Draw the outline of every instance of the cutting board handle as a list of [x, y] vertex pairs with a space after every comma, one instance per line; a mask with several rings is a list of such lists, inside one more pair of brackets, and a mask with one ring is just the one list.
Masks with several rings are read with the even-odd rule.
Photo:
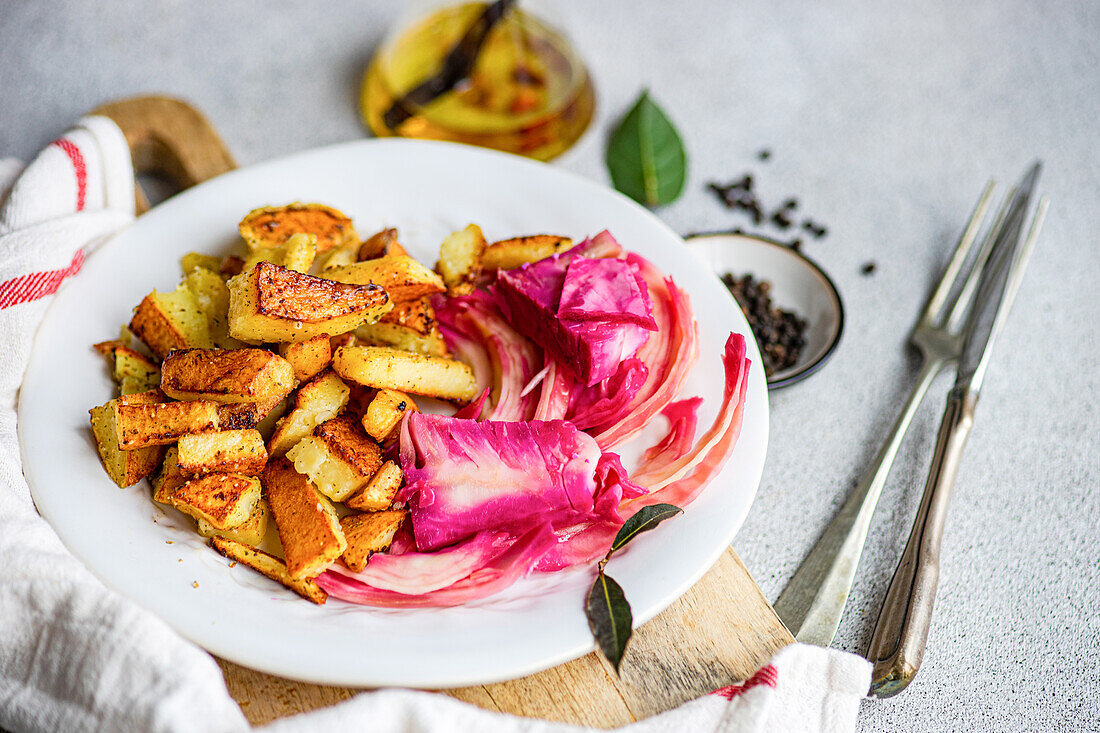
[[[99, 106], [91, 112], [111, 118], [121, 129], [129, 145], [136, 175], [153, 175], [166, 179], [181, 190], [236, 168], [236, 163], [223, 141], [206, 117], [194, 107], [182, 100], [165, 96], [139, 96], [116, 101]], [[149, 209], [148, 200], [135, 180], [136, 205], [139, 215]]]

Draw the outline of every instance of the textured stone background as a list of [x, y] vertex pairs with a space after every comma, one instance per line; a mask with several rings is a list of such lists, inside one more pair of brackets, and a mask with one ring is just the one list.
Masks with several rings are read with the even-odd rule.
[[[598, 118], [585, 139], [556, 164], [605, 181], [602, 159], [607, 128], [646, 85], [677, 122], [693, 160], [684, 198], [659, 213], [681, 233], [746, 225], [706, 193], [705, 182], [755, 172], [760, 197], [774, 205], [796, 194], [805, 213], [828, 225], [830, 234], [803, 247], [838, 281], [849, 315], [841, 349], [819, 376], [772, 395], [772, 442], [759, 496], [734, 545], [773, 601], [874, 452], [915, 376], [916, 360], [904, 345], [907, 331], [982, 186], [990, 175], [1007, 184], [1036, 156], [1047, 163], [1042, 188], [1054, 200], [1048, 222], [989, 373], [947, 526], [938, 606], [923, 669], [909, 690], [896, 699], [865, 702], [858, 727], [864, 730], [1044, 730], [1100, 727], [1100, 348], [1100, 260], [1095, 239], [1100, 203], [1100, 3], [930, 0], [919, 2], [634, 2], [557, 3], [590, 67], [599, 92]], [[400, 13], [400, 2], [263, 3], [150, 0], [140, 3], [0, 2], [0, 154], [28, 157], [86, 110], [108, 99], [157, 91], [189, 98], [213, 119], [242, 165], [364, 135], [354, 102], [361, 74], [375, 45]], [[948, 379], [940, 380], [919, 415], [883, 497], [837, 647], [862, 652], [918, 502]], [[868, 259], [879, 263], [872, 277], [859, 274]], [[774, 152], [765, 164], [755, 154], [765, 146]]]

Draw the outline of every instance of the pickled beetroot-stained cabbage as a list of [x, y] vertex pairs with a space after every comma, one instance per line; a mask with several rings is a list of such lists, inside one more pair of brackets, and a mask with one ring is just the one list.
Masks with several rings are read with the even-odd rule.
[[[616, 455], [610, 465], [593, 438], [564, 420], [520, 422], [476, 421], [413, 412], [407, 419], [401, 434], [401, 461], [407, 483], [397, 499], [407, 502], [417, 548], [422, 552], [446, 546], [488, 529], [521, 531], [538, 522], [559, 526], [595, 519], [601, 513], [614, 515], [620, 499], [644, 493], [626, 478]], [[599, 501], [606, 495], [615, 499]]]
[[648, 341], [650, 331], [656, 329], [647, 287], [635, 263], [619, 259], [590, 259], [583, 256], [587, 246], [583, 244], [572, 250], [500, 274], [492, 290], [510, 323], [543, 348], [557, 361], [572, 370], [584, 386], [592, 386], [615, 374], [622, 362], [631, 357]]

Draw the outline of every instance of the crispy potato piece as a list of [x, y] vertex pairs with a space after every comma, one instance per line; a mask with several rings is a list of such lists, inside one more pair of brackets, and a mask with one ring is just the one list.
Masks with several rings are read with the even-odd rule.
[[[379, 323], [361, 325], [354, 333], [356, 341], [360, 341], [366, 345], [391, 347], [397, 349], [430, 356], [445, 357], [450, 356], [446, 344], [438, 329], [434, 329], [427, 335], [422, 335], [414, 329], [392, 323]], [[351, 347], [359, 344], [350, 342]]]
[[214, 273], [219, 273], [222, 266], [222, 260], [216, 257], [195, 252], [190, 252], [182, 257], [180, 262], [181, 268], [185, 277], [197, 269], [205, 269]]
[[231, 337], [247, 341], [288, 342], [306, 341], [320, 334], [334, 335], [350, 331], [364, 322], [376, 320], [392, 307], [388, 294], [378, 285], [351, 285], [292, 271], [266, 262], [259, 262], [254, 268], [231, 279], [228, 284], [230, 292], [229, 321]]
[[248, 520], [261, 494], [261, 484], [257, 478], [230, 473], [212, 473], [189, 479], [175, 490], [170, 500], [171, 505], [196, 519], [204, 520], [217, 529], [226, 529], [238, 526]]
[[309, 340], [292, 343], [279, 344], [279, 354], [291, 364], [296, 379], [303, 383], [311, 379], [325, 369], [331, 362], [332, 350], [329, 336], [322, 334]]
[[[218, 424], [220, 430], [236, 430], [256, 428], [271, 415], [278, 412], [276, 408], [286, 403], [285, 397], [264, 403], [221, 403], [217, 404]], [[272, 422], [283, 414], [279, 412]]]
[[313, 435], [302, 439], [286, 453], [287, 459], [291, 460], [299, 473], [306, 475], [321, 492], [335, 501], [342, 501], [365, 486], [382, 465], [381, 447], [368, 436], [354, 416], [346, 415], [324, 422], [313, 431]]
[[220, 270], [220, 274], [226, 277], [231, 277], [240, 274], [244, 269], [244, 259], [238, 256], [232, 255], [226, 257], [221, 266]]
[[190, 289], [184, 281], [171, 293], [161, 293], [155, 290], [145, 297], [135, 310], [129, 325], [134, 334], [143, 341], [158, 358], [163, 359], [172, 349], [197, 348], [209, 348], [213, 345], [207, 320]]
[[120, 340], [97, 343], [95, 349], [105, 355], [112, 364], [112, 377], [120, 387], [121, 393], [126, 395], [144, 392], [157, 387], [160, 381], [160, 368], [151, 358], [126, 345]]
[[312, 433], [318, 425], [336, 416], [346, 407], [350, 394], [350, 387], [331, 370], [326, 370], [297, 391], [293, 407], [277, 424], [274, 433], [268, 443], [269, 456], [281, 456], [298, 442]]
[[159, 470], [151, 482], [153, 489], [153, 500], [162, 504], [171, 505], [171, 500], [178, 488], [187, 482], [187, 478], [180, 470], [178, 464], [178, 447], [174, 445], [169, 447]]
[[477, 396], [477, 383], [469, 366], [462, 362], [438, 357], [426, 356], [384, 347], [365, 346], [361, 347], [342, 347], [334, 353], [333, 368], [341, 377], [361, 385], [383, 389], [391, 389], [460, 402], [468, 402]]
[[165, 453], [165, 449], [161, 446], [156, 445], [136, 450], [122, 450], [118, 442], [117, 407], [120, 403], [135, 404], [145, 404], [157, 401], [161, 397], [156, 391], [125, 395], [102, 406], [94, 407], [89, 411], [92, 430], [97, 452], [108, 475], [121, 489], [135, 484], [155, 471]]
[[265, 207], [253, 210], [240, 222], [238, 229], [250, 249], [279, 246], [285, 243], [295, 234], [301, 233], [315, 235], [318, 253], [336, 247], [350, 247], [360, 242], [351, 220], [337, 209], [320, 204], [295, 202], [284, 206]]
[[572, 248], [575, 244], [571, 238], [557, 235], [540, 234], [517, 237], [495, 242], [487, 246], [482, 257], [482, 270], [506, 270], [515, 268], [524, 264], [537, 261]]
[[403, 302], [446, 291], [441, 277], [410, 256], [394, 255], [343, 266], [327, 269], [322, 272], [323, 277], [337, 282], [364, 285], [371, 284], [383, 287], [393, 302]]
[[393, 309], [380, 319], [379, 323], [391, 323], [408, 328], [421, 335], [430, 335], [436, 328], [436, 321], [434, 308], [431, 304], [430, 296], [415, 300], [395, 303]]
[[255, 476], [261, 473], [267, 461], [267, 453], [262, 436], [256, 429], [243, 429], [189, 434], [181, 436], [178, 441], [178, 465], [182, 473], [190, 475], [223, 472]]
[[190, 433], [214, 430], [218, 428], [216, 403], [204, 400], [131, 404], [115, 403], [114, 416], [118, 445], [123, 450], [132, 450], [153, 445], [163, 445], [176, 442], [180, 436]]
[[364, 511], [377, 511], [389, 508], [393, 503], [394, 499], [404, 480], [404, 475], [400, 466], [392, 461], [387, 461], [376, 473], [369, 483], [359, 492], [348, 498], [345, 503], [348, 508]]
[[373, 235], [362, 243], [357, 252], [357, 260], [364, 261], [392, 255], [407, 255], [406, 250], [398, 243], [398, 231], [394, 228], [387, 228]]
[[251, 568], [292, 590], [313, 603], [321, 605], [327, 601], [327, 593], [313, 581], [308, 579], [296, 579], [291, 577], [284, 562], [269, 554], [233, 540], [221, 537], [215, 537], [210, 541], [215, 550], [229, 559]]
[[419, 411], [417, 405], [407, 394], [391, 389], [381, 389], [369, 404], [362, 418], [362, 425], [367, 434], [382, 443], [398, 427], [406, 413], [410, 411], [415, 412]]
[[346, 543], [336, 512], [329, 500], [312, 485], [307, 477], [297, 472], [286, 458], [278, 458], [269, 462], [261, 478], [264, 497], [269, 504], [284, 551], [288, 572], [292, 578], [315, 577], [344, 553]]
[[436, 265], [436, 270], [442, 277], [449, 295], [464, 295], [471, 292], [482, 269], [482, 257], [486, 247], [486, 241], [478, 225], [471, 224], [461, 230], [453, 233], [446, 237], [440, 247], [440, 258]]
[[212, 344], [218, 348], [241, 348], [244, 344], [228, 335], [228, 323], [229, 290], [224, 279], [218, 272], [202, 267], [196, 267], [185, 276], [184, 282], [191, 292], [200, 311], [206, 319]]
[[266, 502], [261, 498], [256, 504], [246, 521], [235, 527], [222, 530], [215, 527], [203, 519], [196, 520], [198, 533], [204, 537], [210, 538], [219, 537], [232, 540], [253, 547], [258, 546], [263, 540], [267, 531], [270, 513]]
[[342, 557], [344, 563], [351, 571], [360, 572], [365, 568], [371, 555], [388, 549], [405, 518], [405, 510], [391, 510], [372, 513], [349, 515], [339, 520], [347, 542], [347, 547]]
[[269, 247], [264, 247], [253, 250], [243, 262], [242, 271], [250, 270], [261, 261], [269, 262], [302, 273], [308, 272], [317, 255], [317, 238], [313, 235], [299, 233], [291, 236], [285, 244]]
[[292, 391], [297, 384], [291, 364], [277, 354], [258, 348], [232, 349], [193, 349], [172, 351], [165, 359], [162, 365], [161, 389], [172, 398], [183, 400], [205, 399], [217, 402], [277, 403]]
[[345, 266], [353, 264], [357, 262], [357, 248], [354, 247], [350, 248], [334, 248], [325, 253], [321, 256], [321, 260], [317, 269], [323, 274], [326, 269]]

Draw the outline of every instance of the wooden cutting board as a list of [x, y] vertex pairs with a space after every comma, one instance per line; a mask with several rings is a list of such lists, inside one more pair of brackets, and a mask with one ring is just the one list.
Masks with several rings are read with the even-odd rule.
[[[747, 678], [779, 649], [794, 641], [732, 548], [727, 550], [697, 584], [656, 618], [635, 630], [618, 677], [598, 653], [523, 678], [496, 684], [449, 690], [443, 693], [493, 711], [608, 728], [615, 727], [652, 716], [718, 688]], [[113, 118], [125, 133], [133, 155], [136, 174], [163, 177], [182, 189], [235, 168], [235, 162], [215, 130], [200, 112], [180, 100], [164, 97], [140, 97], [107, 104], [94, 111]], [[361, 691], [349, 688], [320, 686], [278, 678], [219, 659], [229, 690], [250, 722], [257, 725], [285, 716], [332, 705]], [[138, 211], [145, 211], [149, 204], [137, 187]]]

